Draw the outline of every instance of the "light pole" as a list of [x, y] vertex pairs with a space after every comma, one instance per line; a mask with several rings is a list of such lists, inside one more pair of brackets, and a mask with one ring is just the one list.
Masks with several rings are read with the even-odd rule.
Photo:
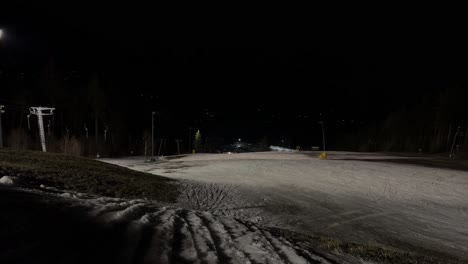
[[[2, 105], [0, 105], [0, 148], [3, 148], [3, 143], [2, 126], [2, 121], [1, 116], [4, 111], [3, 108], [5, 107]], [[3, 31], [0, 27], [0, 42], [3, 36]]]
[[50, 137], [51, 132], [50, 128], [51, 122], [51, 120], [48, 120], [47, 129], [48, 127], [48, 137]]
[[152, 154], [151, 161], [154, 161], [154, 119], [155, 113], [153, 110], [152, 115], [152, 143], [151, 141], [152, 145]]
[[324, 152], [326, 151], [325, 138], [324, 126], [324, 122], [322, 120], [321, 122], [317, 122], [321, 124], [322, 128], [323, 144], [323, 152]]
[[179, 142], [183, 141], [181, 140], [176, 139], [178, 154], [179, 155], [180, 155], [180, 151]]
[[106, 125], [104, 132], [104, 140], [106, 144], [107, 141], [107, 136], [108, 126]]
[[188, 153], [191, 153], [192, 152], [191, 141], [191, 133], [192, 127], [189, 127], [189, 135], [188, 146], [189, 150], [188, 148]]
[[30, 131], [30, 114], [27, 115], [28, 125], [28, 131]]
[[86, 139], [88, 139], [88, 129], [86, 125], [86, 123], [84, 123], [84, 127], [86, 135]]
[[3, 111], [4, 106], [2, 105], [0, 105], [0, 148], [3, 148], [3, 141], [2, 126], [2, 113], [4, 113], [4, 109]]
[[460, 128], [462, 127], [458, 126], [457, 130], [454, 137], [452, 145], [450, 151], [449, 157], [452, 158], [454, 157], [454, 148], [458, 134], [460, 133]]

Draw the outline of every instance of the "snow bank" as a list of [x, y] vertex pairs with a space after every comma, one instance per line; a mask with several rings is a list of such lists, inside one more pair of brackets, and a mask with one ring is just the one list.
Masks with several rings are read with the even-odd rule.
[[58, 195], [65, 198], [76, 198], [76, 195], [70, 194], [72, 193], [65, 192]]
[[2, 176], [4, 177], [0, 178], [0, 184], [7, 185], [13, 185], [17, 183], [18, 182], [18, 178], [17, 177], [7, 176]]
[[270, 150], [274, 151], [285, 152], [297, 152], [297, 150], [287, 148], [276, 146], [270, 146]]
[[[91, 195], [86, 199], [75, 197], [73, 193], [64, 192], [59, 195], [31, 189], [13, 189], [6, 195], [2, 196], [2, 202], [7, 204], [11, 202], [18, 203], [18, 199], [29, 207], [48, 210], [37, 210], [38, 219], [50, 219], [59, 216], [59, 220], [51, 219], [52, 223], [61, 223], [45, 227], [41, 225], [42, 221], [33, 221], [24, 227], [20, 224], [15, 234], [19, 233], [24, 242], [20, 248], [7, 251], [8, 255], [0, 254], [0, 263], [4, 258], [13, 263], [33, 263], [38, 259], [68, 259], [78, 255], [83, 263], [92, 263], [107, 259], [124, 263], [277, 263], [314, 263], [317, 258], [322, 263], [329, 263], [313, 252], [305, 255], [307, 248], [262, 229], [255, 224], [235, 218], [218, 216], [211, 213], [167, 206], [162, 207], [151, 201], [118, 199]], [[6, 213], [21, 219], [25, 210], [18, 210], [11, 206], [6, 206]], [[57, 246], [55, 251], [38, 250], [38, 243]], [[63, 221], [65, 215], [76, 217], [80, 215], [86, 216], [77, 221]], [[48, 235], [43, 236], [44, 232], [35, 229], [47, 228]], [[98, 251], [95, 247], [96, 241], [100, 242], [102, 246]], [[80, 232], [89, 228], [92, 232]], [[70, 241], [64, 244], [59, 241]], [[42, 235], [36, 239], [37, 233]]]

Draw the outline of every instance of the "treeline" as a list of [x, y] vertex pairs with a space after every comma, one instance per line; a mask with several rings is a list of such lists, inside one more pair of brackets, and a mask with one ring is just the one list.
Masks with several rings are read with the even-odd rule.
[[[54, 115], [45, 117], [44, 124], [48, 150], [76, 155], [93, 156], [99, 155], [104, 157], [122, 155], [165, 155], [196, 151], [201, 152], [222, 152], [226, 146], [237, 140], [235, 130], [228, 134], [226, 126], [230, 121], [218, 124], [222, 128], [216, 131], [217, 122], [201, 120], [197, 108], [183, 107], [176, 97], [165, 99], [166, 109], [155, 100], [155, 95], [162, 92], [162, 88], [148, 88], [149, 93], [140, 91], [130, 83], [119, 83], [119, 78], [112, 72], [65, 70], [51, 61], [41, 69], [0, 68], [0, 105], [5, 105], [2, 117], [2, 135], [4, 146], [12, 148], [40, 150], [37, 117], [29, 114], [29, 106], [44, 106], [56, 108]], [[395, 108], [384, 117], [363, 123], [357, 121], [351, 126], [340, 128], [331, 127], [332, 120], [324, 119], [328, 149], [361, 151], [414, 152], [434, 153], [451, 152], [462, 153], [467, 151], [468, 135], [468, 108], [465, 103], [467, 96], [464, 86], [460, 85], [441, 90], [433, 90], [421, 93], [421, 97], [415, 102], [395, 104]], [[299, 147], [308, 150], [313, 146], [322, 146], [322, 135], [319, 125], [307, 127], [306, 123], [317, 122], [296, 123], [288, 119], [285, 124], [274, 122], [256, 124], [256, 121], [241, 125], [248, 127], [257, 126], [261, 130], [245, 132], [252, 138], [241, 140], [256, 143], [256, 149], [268, 150], [269, 144], [291, 148]], [[151, 123], [152, 111], [156, 111], [154, 144], [152, 142]], [[199, 129], [203, 137], [196, 143], [196, 133]], [[379, 98], [383, 102], [387, 98]], [[405, 99], [405, 93], [400, 94]]]
[[[52, 60], [44, 66], [38, 69], [13, 68], [0, 67], [0, 85], [2, 92], [0, 96], [0, 105], [4, 105], [2, 117], [2, 137], [5, 147], [18, 149], [41, 150], [37, 116], [30, 114], [29, 108], [33, 106], [43, 106], [56, 108], [52, 116], [44, 116], [44, 127], [48, 151], [94, 157], [98, 155], [102, 157], [121, 155], [148, 155], [157, 154], [164, 155], [188, 152], [189, 129], [173, 134], [161, 128], [166, 127], [177, 127], [172, 124], [166, 125], [169, 119], [164, 109], [159, 108], [152, 95], [141, 93], [136, 89], [119, 90], [118, 78], [114, 78], [112, 73], [104, 73], [97, 71], [81, 72], [58, 66]], [[157, 111], [155, 117], [156, 127], [154, 137], [154, 143], [152, 143], [151, 125], [152, 111]]]
[[412, 104], [400, 106], [389, 114], [384, 119], [371, 121], [362, 126], [356, 127], [350, 131], [341, 132], [337, 137], [337, 148], [349, 150], [368, 151], [405, 152], [418, 152], [433, 153], [450, 152], [459, 153], [466, 152], [468, 140], [468, 116], [466, 104], [466, 92], [462, 86], [456, 86], [436, 92], [421, 95], [420, 101]]

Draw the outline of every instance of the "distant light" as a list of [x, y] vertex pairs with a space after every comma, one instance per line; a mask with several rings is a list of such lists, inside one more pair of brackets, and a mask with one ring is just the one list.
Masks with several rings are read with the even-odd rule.
[[3, 36], [3, 31], [4, 30], [0, 29], [0, 40]]
[[239, 137], [238, 141], [241, 142], [241, 139]]

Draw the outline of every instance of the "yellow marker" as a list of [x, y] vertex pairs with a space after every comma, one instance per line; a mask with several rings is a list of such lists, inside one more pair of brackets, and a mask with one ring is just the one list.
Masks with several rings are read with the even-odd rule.
[[319, 156], [319, 159], [322, 160], [327, 158], [327, 153], [326, 152], [322, 152]]

